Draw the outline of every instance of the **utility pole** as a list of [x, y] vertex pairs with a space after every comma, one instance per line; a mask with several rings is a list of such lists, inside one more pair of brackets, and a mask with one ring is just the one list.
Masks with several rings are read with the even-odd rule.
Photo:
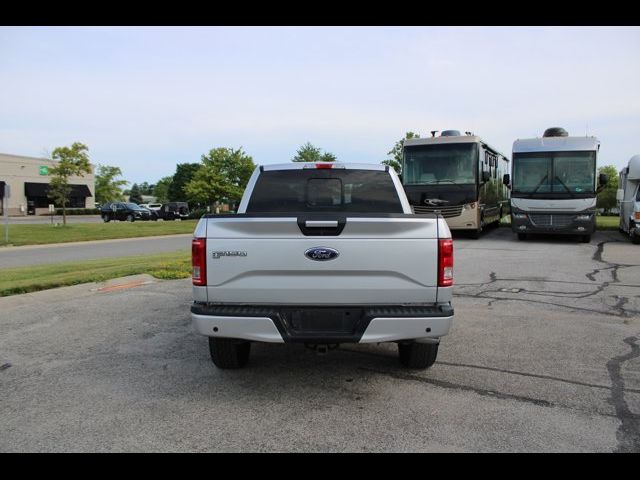
[[9, 215], [8, 200], [10, 196], [10, 185], [3, 182], [2, 186], [4, 191], [3, 194], [3, 203], [2, 201], [3, 206], [5, 221], [5, 243], [8, 244], [9, 242]]

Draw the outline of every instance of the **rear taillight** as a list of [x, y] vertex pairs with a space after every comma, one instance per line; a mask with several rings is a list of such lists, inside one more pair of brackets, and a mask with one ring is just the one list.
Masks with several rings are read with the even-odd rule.
[[198, 286], [206, 286], [206, 238], [194, 238], [192, 241], [192, 284]]
[[315, 168], [318, 169], [331, 169], [335, 166], [331, 163], [315, 163]]
[[452, 239], [440, 239], [438, 242], [438, 287], [448, 287], [453, 285], [453, 243]]

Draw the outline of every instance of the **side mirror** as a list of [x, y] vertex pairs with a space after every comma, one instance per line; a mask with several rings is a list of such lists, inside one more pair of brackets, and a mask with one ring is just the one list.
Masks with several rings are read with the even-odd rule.
[[510, 174], [504, 174], [503, 179], [503, 184], [508, 187], [510, 186]]
[[117, 208], [117, 207], [114, 203], [111, 207], [112, 211], [115, 212], [116, 212]]
[[482, 182], [485, 183], [489, 181], [491, 177], [490, 172], [486, 171], [483, 171], [482, 174]]
[[601, 186], [605, 186], [608, 182], [608, 175], [603, 173], [602, 172], [599, 176], [599, 185]]
[[616, 200], [620, 202], [623, 201], [624, 197], [624, 190], [622, 189], [618, 189], [616, 193]]

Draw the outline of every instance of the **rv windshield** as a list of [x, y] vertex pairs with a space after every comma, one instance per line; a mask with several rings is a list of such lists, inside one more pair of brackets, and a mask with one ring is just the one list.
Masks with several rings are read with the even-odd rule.
[[404, 159], [403, 178], [405, 185], [446, 184], [475, 184], [475, 174], [477, 167], [478, 152], [476, 143], [460, 143], [456, 144], [434, 144], [405, 147]]
[[595, 152], [589, 151], [587, 152], [546, 152], [514, 153], [513, 159], [514, 165], [513, 193], [527, 193], [531, 194], [548, 193], [565, 193], [569, 194], [582, 193], [595, 193]]

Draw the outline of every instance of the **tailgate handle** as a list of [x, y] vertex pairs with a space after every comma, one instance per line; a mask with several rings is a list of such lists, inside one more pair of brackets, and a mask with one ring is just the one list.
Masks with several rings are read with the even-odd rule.
[[337, 220], [333, 221], [324, 221], [316, 220], [318, 221], [311, 220], [307, 220], [304, 225], [308, 228], [337, 228], [338, 226], [338, 222]]

